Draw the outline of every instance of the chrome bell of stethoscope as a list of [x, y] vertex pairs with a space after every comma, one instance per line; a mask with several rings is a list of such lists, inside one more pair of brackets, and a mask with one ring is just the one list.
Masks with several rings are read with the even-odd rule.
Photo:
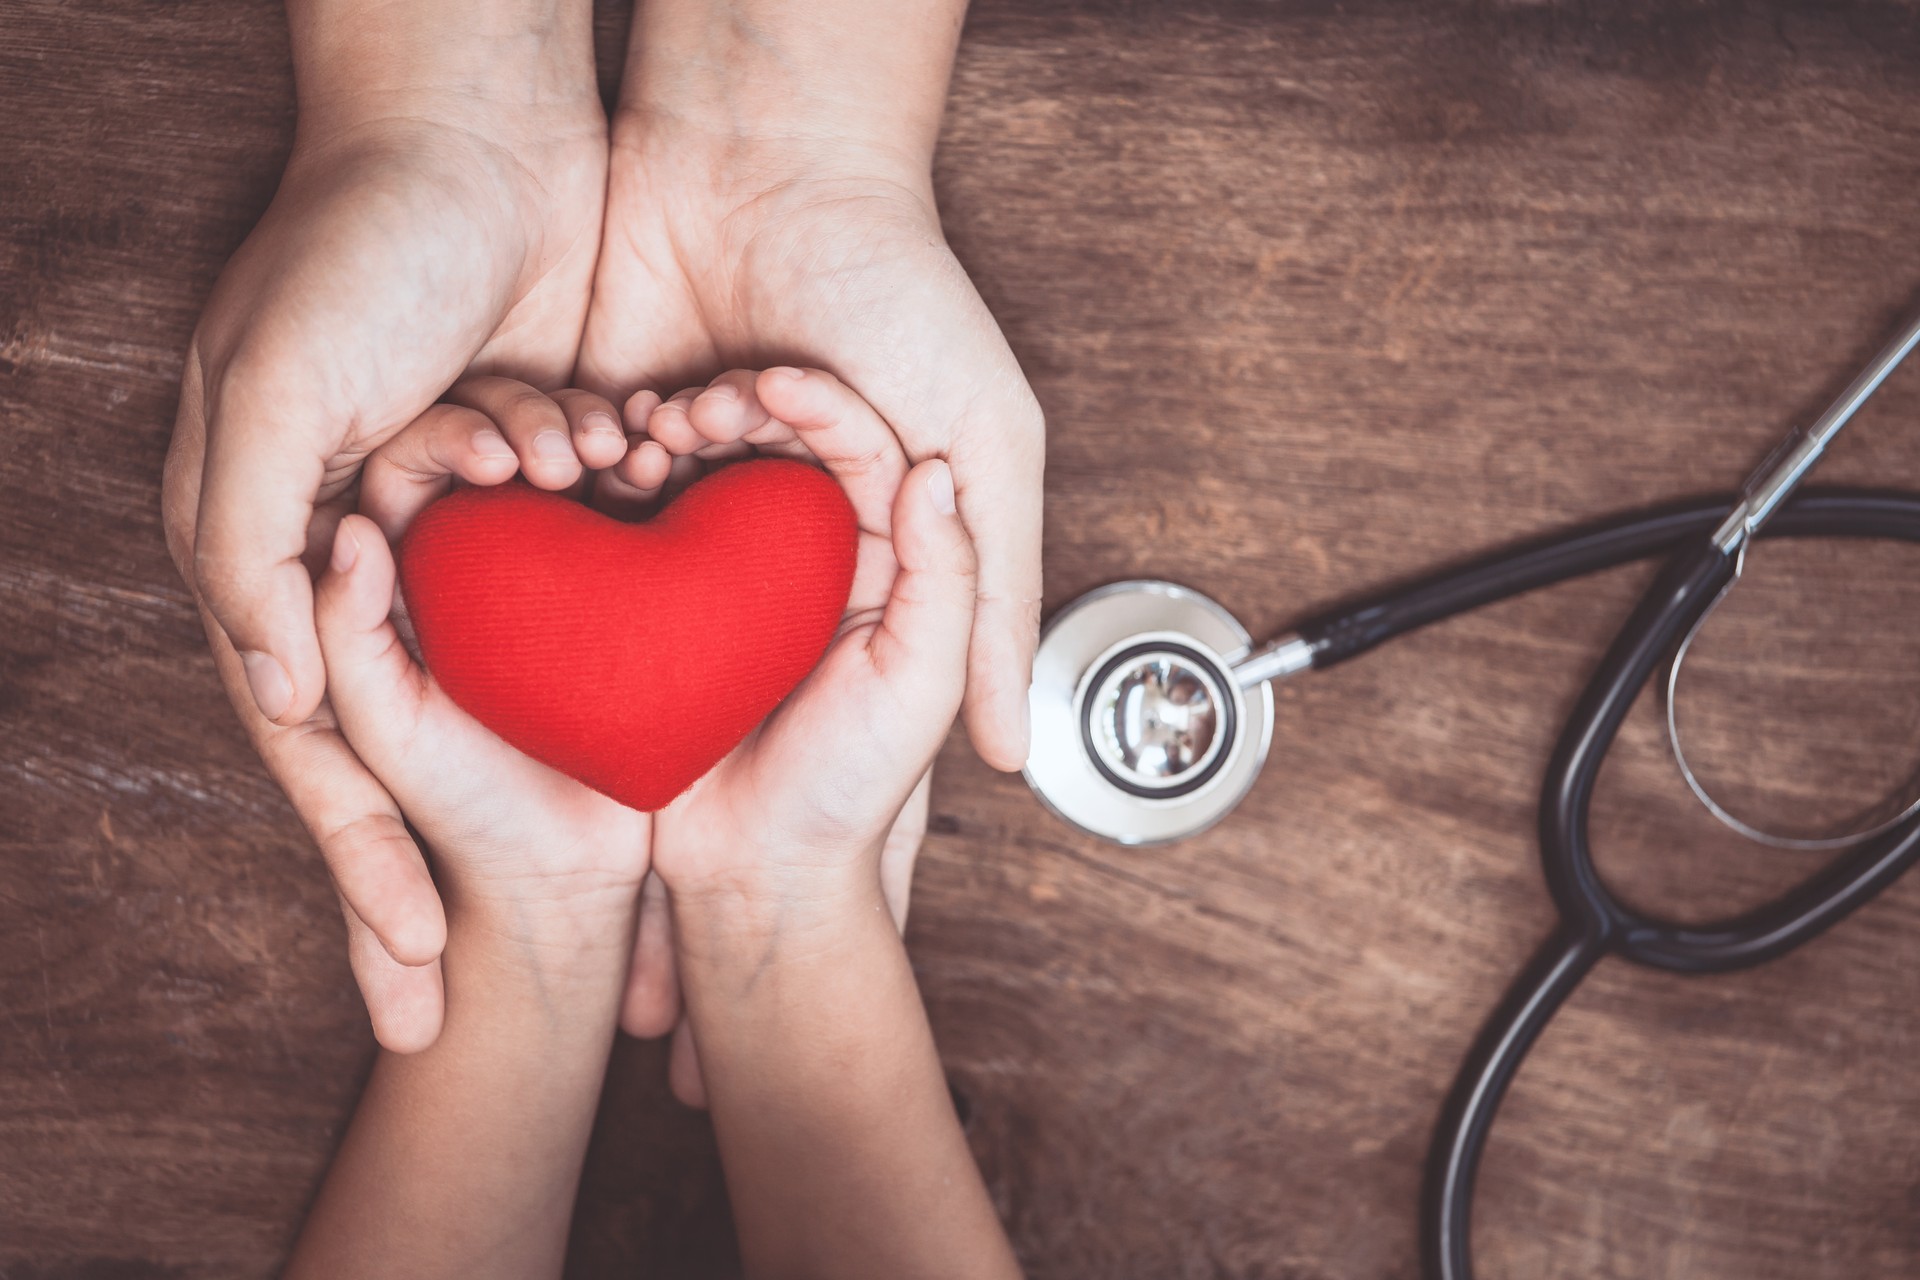
[[1023, 775], [1044, 804], [1069, 824], [1125, 845], [1153, 845], [1193, 835], [1220, 820], [1244, 797], [1264, 765], [1273, 732], [1274, 702], [1269, 680], [1308, 665], [1310, 655], [1304, 643], [1290, 637], [1254, 651], [1251, 636], [1224, 607], [1194, 590], [1158, 580], [1115, 582], [1080, 597], [1053, 618], [1041, 635], [1030, 693], [1032, 747]]

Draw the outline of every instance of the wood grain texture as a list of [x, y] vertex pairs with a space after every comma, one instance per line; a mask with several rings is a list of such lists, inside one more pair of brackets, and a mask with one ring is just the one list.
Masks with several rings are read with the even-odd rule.
[[[948, 231], [1017, 349], [1049, 414], [1048, 604], [1126, 575], [1171, 576], [1226, 601], [1257, 631], [1464, 551], [1619, 507], [1731, 485], [1786, 426], [1817, 409], [1920, 296], [1920, 14], [1912, 5], [1084, 4], [981, 0], [968, 24], [938, 171]], [[11, 0], [0, 17], [0, 1063], [0, 1278], [59, 1280], [272, 1275], [346, 1118], [372, 1052], [321, 864], [232, 722], [158, 530], [156, 489], [185, 341], [217, 270], [269, 198], [291, 129], [284, 28], [273, 3]], [[1185, 845], [1127, 852], [1069, 832], [955, 741], [945, 755], [909, 933], [917, 970], [994, 1196], [1034, 1277], [1411, 1278], [1424, 1143], [1442, 1092], [1481, 1018], [1550, 921], [1532, 840], [1536, 780], [1561, 718], [1646, 571], [1633, 568], [1485, 610], [1283, 691], [1269, 770], [1235, 819]], [[1493, 1135], [1476, 1226], [1484, 1277], [1893, 1277], [1920, 1274], [1920, 882], [1909, 879], [1828, 938], [1755, 973], [1691, 981], [1604, 963], [1535, 1050]], [[1703, 768], [1749, 812], [1787, 822], [1836, 816], [1908, 781], [1920, 749], [1920, 550], [1773, 546], [1702, 646], [1687, 705]], [[734, 1269], [719, 1174], [705, 1122], [666, 1101], [658, 1046], [620, 1045], [575, 1227], [573, 1276], [710, 1276]], [[1701, 917], [1787, 886], [1810, 860], [1746, 847], [1713, 826], [1672, 776], [1652, 707], [1640, 708], [1603, 780], [1595, 826], [1606, 872], [1638, 901]], [[1903, 484], [1920, 472], [1920, 371], [1904, 371], [1861, 417], [1824, 477]], [[600, 13], [609, 84], [625, 12]]]

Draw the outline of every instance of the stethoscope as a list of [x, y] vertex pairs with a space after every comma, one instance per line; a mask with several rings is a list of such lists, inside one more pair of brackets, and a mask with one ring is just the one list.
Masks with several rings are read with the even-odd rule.
[[[1868, 830], [1822, 841], [1776, 837], [1739, 821], [1709, 796], [1681, 753], [1671, 706], [1679, 668], [1698, 628], [1740, 576], [1750, 543], [1759, 536], [1920, 539], [1920, 494], [1861, 490], [1794, 493], [1835, 436], [1920, 340], [1919, 318], [1872, 360], [1813, 426], [1791, 433], [1733, 499], [1713, 498], [1620, 515], [1452, 568], [1309, 621], [1259, 647], [1228, 610], [1195, 591], [1164, 581], [1128, 581], [1097, 589], [1064, 607], [1042, 631], [1031, 695], [1033, 739], [1025, 777], [1042, 802], [1084, 831], [1129, 845], [1159, 844], [1195, 834], [1226, 816], [1253, 786], [1268, 753], [1274, 722], [1273, 680], [1334, 666], [1414, 629], [1526, 591], [1659, 553], [1669, 558], [1607, 651], [1566, 723], [1545, 775], [1539, 817], [1541, 859], [1559, 922], [1490, 1016], [1459, 1070], [1431, 1140], [1421, 1207], [1423, 1268], [1430, 1280], [1470, 1280], [1470, 1211], [1477, 1168], [1502, 1097], [1540, 1032], [1603, 955], [1613, 954], [1677, 974], [1719, 973], [1766, 962], [1802, 946], [1875, 896], [1920, 857], [1920, 801]], [[1601, 764], [1634, 700], [1664, 664], [1670, 733], [1683, 777], [1715, 815], [1750, 837], [1789, 847], [1845, 850], [1798, 887], [1767, 905], [1709, 925], [1681, 925], [1648, 915], [1618, 900], [1593, 866], [1588, 812]]]

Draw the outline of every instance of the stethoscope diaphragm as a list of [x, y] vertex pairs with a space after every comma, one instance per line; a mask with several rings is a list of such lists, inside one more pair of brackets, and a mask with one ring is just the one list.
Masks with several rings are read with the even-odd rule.
[[1273, 716], [1272, 686], [1263, 679], [1244, 689], [1232, 669], [1251, 650], [1252, 638], [1224, 607], [1197, 592], [1168, 582], [1141, 580], [1113, 584], [1084, 595], [1051, 620], [1040, 640], [1030, 698], [1034, 739], [1024, 775], [1048, 808], [1080, 829], [1126, 845], [1152, 845], [1188, 837], [1213, 825], [1233, 809], [1256, 780], [1270, 746]]

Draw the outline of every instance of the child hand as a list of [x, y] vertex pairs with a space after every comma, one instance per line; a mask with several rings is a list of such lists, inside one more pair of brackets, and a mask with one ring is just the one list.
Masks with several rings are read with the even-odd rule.
[[684, 392], [647, 412], [646, 433], [678, 459], [723, 456], [749, 447], [815, 456], [843, 484], [862, 531], [854, 584], [841, 634], [813, 674], [738, 749], [656, 819], [655, 867], [676, 899], [712, 891], [763, 904], [846, 894], [866, 904], [882, 901], [878, 861], [883, 843], [944, 738], [961, 700], [972, 605], [973, 551], [955, 513], [950, 471], [937, 459], [910, 470], [894, 433], [863, 400], [828, 374], [775, 368], [758, 374], [729, 374], [703, 390]]
[[[432, 1047], [412, 1057], [380, 1059], [287, 1272], [295, 1277], [557, 1275], [635, 943], [640, 887], [647, 872], [651, 820], [518, 752], [464, 712], [404, 649], [393, 619], [397, 570], [381, 527], [357, 513], [341, 521], [315, 593], [315, 623], [341, 733], [419, 831], [447, 910], [445, 1024]], [[510, 439], [537, 445], [538, 435], [517, 428], [542, 419], [533, 400], [501, 400], [495, 419], [462, 407], [430, 411], [367, 460], [367, 504], [399, 526], [456, 472], [482, 482], [508, 479], [518, 464], [496, 456]], [[565, 485], [569, 469], [543, 449], [534, 482]]]
[[[432, 851], [447, 899], [493, 913], [503, 927], [528, 929], [566, 919], [616, 917], [629, 920], [648, 866], [649, 819], [517, 752], [458, 707], [408, 654], [389, 615], [395, 602], [395, 564], [384, 532], [397, 533], [457, 475], [473, 483], [500, 483], [524, 468], [530, 481], [547, 488], [567, 488], [582, 475], [574, 441], [600, 457], [628, 452], [623, 434], [613, 449], [595, 448], [595, 409], [612, 421], [611, 406], [584, 393], [549, 399], [506, 379], [481, 378], [455, 388], [461, 402], [437, 405], [370, 456], [365, 470], [360, 514], [343, 519], [318, 590], [315, 616], [341, 730], [363, 761], [382, 780]], [[542, 436], [557, 427], [565, 458]]]
[[862, 530], [853, 590], [841, 633], [813, 673], [730, 755], [655, 818], [655, 875], [669, 887], [677, 967], [689, 1014], [675, 1035], [669, 1078], [683, 1102], [710, 1098], [748, 1270], [795, 1268], [829, 1274], [1018, 1275], [957, 1123], [908, 958], [886, 907], [905, 896], [892, 868], [909, 866], [925, 820], [926, 771], [961, 703], [974, 601], [975, 554], [956, 514], [952, 477], [941, 459], [910, 469], [891, 427], [849, 389], [823, 373], [772, 370], [731, 376], [647, 411], [646, 435], [676, 457], [673, 469], [742, 448], [807, 450], [844, 485]]
[[[859, 554], [847, 623], [869, 634], [891, 591], [898, 566], [891, 538], [895, 502], [908, 467], [892, 429], [849, 389], [824, 372], [777, 369], [762, 372], [732, 370], [706, 386], [685, 389], [664, 402], [652, 392], [638, 392], [623, 407], [631, 451], [620, 467], [595, 477], [594, 506], [622, 515], [643, 514], [717, 465], [756, 453], [817, 461], [844, 486], [860, 526]], [[672, 946], [661, 876], [657, 871], [646, 886], [645, 915], [621, 1021], [626, 1032], [644, 1039], [675, 1031], [670, 1074], [675, 1096], [690, 1106], [705, 1106], [705, 1089], [682, 1007], [678, 959]], [[914, 863], [925, 828], [928, 793], [924, 765], [934, 749], [929, 747], [904, 808], [890, 797], [865, 816], [882, 832], [877, 881], [896, 930], [904, 925]], [[687, 830], [702, 821], [692, 796], [712, 793], [716, 776], [733, 768], [732, 758], [657, 819], [656, 833], [670, 823]], [[664, 848], [671, 864], [709, 861], [689, 838], [677, 854], [674, 840], [656, 835], [656, 861]], [[768, 867], [737, 832], [717, 852], [749, 867]], [[929, 727], [928, 741], [937, 745], [952, 714], [950, 709]], [[724, 808], [728, 800], [717, 796], [709, 805]], [[766, 733], [764, 726], [735, 755]]]

